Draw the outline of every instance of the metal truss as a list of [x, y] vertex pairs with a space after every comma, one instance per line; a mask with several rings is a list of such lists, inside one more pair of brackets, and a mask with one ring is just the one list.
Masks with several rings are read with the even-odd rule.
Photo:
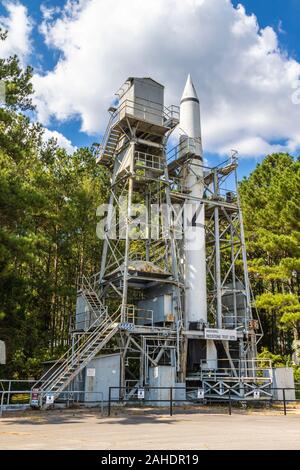
[[[120, 329], [117, 341], [122, 357], [122, 384], [132, 385], [131, 393], [138, 385], [146, 382], [149, 365], [155, 365], [174, 350], [177, 372], [181, 372], [181, 333], [183, 314], [182, 306], [183, 290], [183, 277], [177, 261], [178, 252], [170, 214], [163, 214], [160, 209], [164, 205], [171, 208], [171, 186], [166, 159], [166, 144], [169, 136], [178, 121], [171, 115], [161, 128], [143, 120], [133, 119], [132, 112], [127, 114], [127, 104], [122, 112], [114, 110], [105, 135], [99, 161], [107, 166], [111, 173], [110, 199], [105, 228], [100, 272], [94, 276], [95, 284], [102, 302], [107, 306], [109, 311], [119, 304], [121, 309]], [[176, 308], [174, 320], [164, 328], [155, 327], [147, 322], [143, 326], [138, 319], [137, 301], [143, 299], [144, 289], [150, 285], [161, 285], [165, 283], [173, 286], [176, 300]], [[144, 220], [134, 212], [136, 205], [141, 203], [149, 210]], [[159, 208], [156, 218], [148, 217], [152, 206]], [[120, 201], [126, 201], [126, 206], [120, 209]], [[139, 233], [137, 237], [132, 236], [137, 228]], [[138, 375], [136, 371], [136, 361], [139, 361]]]
[[224, 399], [228, 399], [230, 394], [231, 399], [243, 399], [248, 400], [267, 399], [271, 399], [273, 395], [272, 392], [272, 380], [270, 379], [252, 381], [238, 380], [232, 381], [228, 381], [225, 379], [220, 379], [216, 381], [203, 380], [202, 387], [204, 390], [204, 396], [207, 398]]

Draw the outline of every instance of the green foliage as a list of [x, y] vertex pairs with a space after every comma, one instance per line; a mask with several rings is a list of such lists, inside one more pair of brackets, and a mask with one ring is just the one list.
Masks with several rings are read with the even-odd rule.
[[38, 124], [33, 124], [22, 112], [32, 110], [31, 96], [32, 92], [31, 69], [21, 70], [17, 57], [0, 60], [0, 78], [6, 82], [7, 92], [7, 104], [0, 109], [0, 304], [0, 338], [6, 342], [8, 353], [7, 368], [0, 373], [17, 378], [40, 374], [42, 361], [56, 357], [67, 347], [69, 332], [74, 315], [76, 296], [76, 280], [81, 272], [93, 273], [99, 269], [101, 249], [101, 242], [96, 236], [96, 207], [107, 199], [107, 180], [105, 172], [96, 164], [92, 149], [80, 149], [70, 156], [53, 140], [43, 143], [43, 128]]
[[281, 355], [291, 354], [293, 339], [298, 339], [300, 324], [299, 324], [300, 266], [300, 161], [286, 154], [281, 154], [268, 155], [256, 168], [249, 177], [241, 182], [240, 189], [244, 217], [250, 279], [255, 296], [255, 304], [259, 311], [265, 333], [262, 344], [268, 347], [273, 353]]
[[[32, 68], [28, 66], [25, 70], [21, 69], [19, 58], [15, 55], [5, 59], [0, 58], [0, 80], [5, 83], [6, 97], [6, 107], [10, 110], [28, 111], [34, 109], [31, 98], [33, 91], [33, 87], [31, 82], [32, 74]], [[7, 36], [7, 32], [3, 32], [0, 27], [0, 41], [4, 41]], [[9, 115], [6, 110], [1, 109], [4, 115], [10, 116]]]
[[273, 311], [280, 313], [285, 307], [297, 305], [298, 301], [296, 295], [290, 294], [285, 294], [279, 293], [273, 294], [268, 292], [260, 295], [256, 297], [255, 304], [257, 308], [266, 310], [266, 311], [271, 313]]
[[288, 355], [285, 356], [277, 354], [274, 354], [271, 352], [265, 347], [263, 347], [261, 351], [258, 355], [258, 359], [270, 359], [272, 362], [273, 367], [288, 367], [292, 366], [292, 364], [290, 356]]
[[294, 364], [291, 358], [291, 355], [287, 354], [287, 355], [274, 354], [271, 352], [265, 347], [263, 347], [261, 351], [258, 355], [258, 359], [270, 359], [272, 362], [272, 366], [276, 368], [285, 367], [292, 367], [294, 371], [294, 377], [295, 383], [300, 383], [300, 366]]

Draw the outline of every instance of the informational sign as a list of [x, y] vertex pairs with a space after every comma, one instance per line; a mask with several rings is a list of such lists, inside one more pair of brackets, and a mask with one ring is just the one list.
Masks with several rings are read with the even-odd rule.
[[39, 406], [39, 389], [33, 389], [31, 393], [31, 401], [30, 403], [32, 407], [36, 407]]
[[253, 396], [254, 394], [254, 399], [259, 399], [260, 397], [260, 390], [255, 390]]
[[251, 329], [258, 330], [259, 328], [259, 324], [258, 320], [254, 319], [251, 319], [248, 324], [249, 325], [249, 329]]
[[87, 368], [87, 377], [95, 377], [95, 368]]
[[138, 399], [144, 399], [145, 395], [145, 393], [144, 389], [138, 389]]
[[54, 395], [49, 393], [49, 394], [46, 395], [46, 404], [49, 405], [54, 403]]
[[236, 341], [237, 339], [237, 334], [236, 330], [223, 329], [205, 328], [204, 332], [205, 334], [205, 339], [219, 340]]
[[204, 399], [204, 389], [198, 388], [197, 393], [197, 398], [200, 399]]
[[125, 322], [127, 323], [120, 323], [119, 328], [123, 330], [127, 330], [129, 331], [134, 330], [134, 325], [133, 323], [129, 323]]

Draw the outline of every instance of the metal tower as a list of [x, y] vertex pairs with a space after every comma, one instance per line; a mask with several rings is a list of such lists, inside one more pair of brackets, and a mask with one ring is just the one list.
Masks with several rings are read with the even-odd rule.
[[[259, 319], [253, 319], [242, 215], [237, 187], [237, 159], [235, 153], [223, 164], [210, 168], [203, 163], [199, 101], [194, 85], [189, 75], [179, 107], [164, 105], [164, 87], [150, 78], [129, 78], [117, 93], [119, 105], [109, 108], [110, 117], [97, 160], [106, 167], [110, 178], [110, 198], [107, 207], [99, 207], [97, 213], [100, 219], [97, 229], [98, 236], [104, 240], [99, 272], [89, 278], [83, 276], [79, 284], [75, 326], [72, 348], [43, 376], [45, 390], [52, 390], [56, 398], [88, 367], [92, 360], [107, 351], [111, 354], [117, 352], [120, 356], [120, 377], [121, 397], [129, 398], [134, 396], [139, 388], [149, 385], [186, 388], [186, 397], [197, 398], [195, 390], [201, 390], [202, 396], [212, 399], [227, 398], [229, 391], [238, 398], [250, 399], [259, 393], [263, 397], [270, 397], [270, 379], [265, 376], [261, 362], [256, 360], [256, 345], [262, 334]], [[168, 139], [178, 124], [180, 135], [179, 144], [168, 151]], [[166, 395], [165, 391], [150, 392], [151, 399], [161, 399]], [[106, 370], [101, 370], [100, 375], [108, 374]]]
[[[182, 340], [181, 335], [183, 320], [182, 306], [184, 290], [183, 278], [180, 274], [176, 241], [177, 234], [172, 221], [171, 200], [172, 182], [169, 177], [166, 155], [167, 139], [179, 121], [179, 108], [174, 106], [168, 108], [164, 106], [162, 85], [149, 78], [129, 78], [118, 93], [119, 101], [119, 108], [110, 108], [111, 116], [98, 161], [108, 167], [111, 174], [111, 192], [106, 222], [102, 227], [104, 241], [100, 273], [95, 283], [99, 290], [99, 297], [111, 309], [120, 308], [121, 318], [118, 346], [122, 352], [122, 385], [133, 384], [139, 387], [146, 383], [150, 367], [155, 367], [159, 364], [169, 365], [175, 368], [176, 374], [182, 374]], [[133, 378], [132, 370], [138, 370], [138, 374]]]

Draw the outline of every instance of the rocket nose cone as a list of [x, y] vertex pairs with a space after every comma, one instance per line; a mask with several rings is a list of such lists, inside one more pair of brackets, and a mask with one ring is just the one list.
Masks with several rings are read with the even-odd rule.
[[187, 79], [183, 93], [181, 99], [181, 103], [183, 100], [190, 99], [199, 102], [199, 97], [198, 99], [197, 93], [190, 74], [189, 74], [187, 78]]

